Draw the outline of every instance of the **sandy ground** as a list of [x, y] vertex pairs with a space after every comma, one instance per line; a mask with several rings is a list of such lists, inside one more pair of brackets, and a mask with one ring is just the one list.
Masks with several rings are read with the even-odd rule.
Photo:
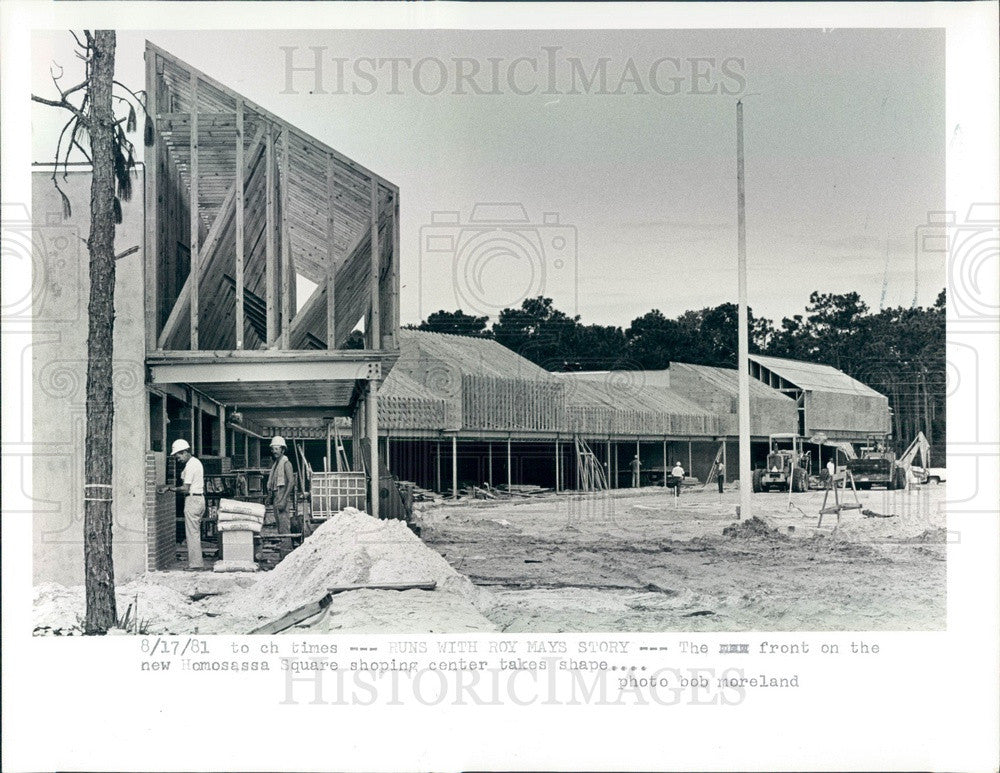
[[[123, 619], [120, 632], [159, 634], [248, 633], [292, 610], [321, 599], [331, 588], [363, 584], [435, 582], [434, 590], [355, 590], [335, 595], [325, 611], [284, 633], [381, 632], [416, 633], [457, 633], [497, 630], [478, 608], [491, 605], [490, 597], [453, 569], [440, 555], [425, 545], [401, 521], [379, 521], [350, 508], [325, 523], [271, 571], [255, 573], [227, 573], [174, 571], [154, 572], [116, 588], [118, 614]], [[34, 587], [34, 632], [38, 635], [80, 635], [84, 610], [84, 589], [47, 583]]]
[[424, 540], [477, 585], [492, 590], [493, 606], [483, 612], [504, 632], [757, 630], [933, 630], [945, 627], [945, 541], [944, 486], [924, 486], [912, 492], [859, 491], [864, 509], [892, 517], [865, 517], [860, 510], [844, 511], [838, 528], [836, 515], [824, 516], [822, 528], [816, 528], [824, 492], [817, 491], [789, 496], [778, 492], [754, 495], [754, 514], [764, 520], [760, 535], [745, 527], [726, 537], [722, 530], [734, 524], [738, 491], [687, 489], [678, 501], [661, 489], [617, 491], [609, 495], [555, 497], [525, 502], [446, 504], [426, 509], [421, 515]]
[[[867, 517], [858, 509], [824, 517], [823, 528], [816, 528], [823, 492], [754, 495], [754, 520], [735, 520], [737, 491], [685, 490], [680, 500], [656, 488], [500, 502], [447, 502], [427, 506], [419, 514], [423, 540], [417, 538], [400, 522], [375, 520], [354, 510], [329, 521], [272, 571], [259, 573], [153, 572], [117, 588], [119, 614], [131, 613], [131, 633], [246, 633], [342, 584], [436, 581], [435, 591], [355, 591], [335, 596], [325, 612], [286, 633], [452, 633], [499, 630], [508, 632], [763, 630], [939, 630], [945, 627], [945, 545], [944, 486], [929, 486], [910, 492], [860, 492], [865, 511], [892, 517]], [[79, 635], [84, 605], [82, 585], [69, 588], [49, 583], [35, 587], [33, 628], [38, 635]]]

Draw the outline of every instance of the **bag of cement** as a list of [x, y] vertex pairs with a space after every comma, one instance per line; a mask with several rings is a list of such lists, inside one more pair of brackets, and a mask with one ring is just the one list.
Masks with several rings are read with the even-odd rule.
[[254, 514], [250, 514], [226, 511], [220, 509], [217, 513], [217, 518], [220, 523], [230, 521], [248, 521], [262, 523], [264, 519], [263, 515], [259, 516]]
[[258, 534], [262, 528], [262, 524], [256, 521], [242, 520], [235, 520], [233, 521], [219, 521], [217, 528], [219, 532], [238, 531], [250, 531]]
[[219, 511], [224, 512], [250, 515], [255, 516], [264, 517], [265, 509], [265, 505], [251, 502], [245, 502], [224, 498], [219, 501]]

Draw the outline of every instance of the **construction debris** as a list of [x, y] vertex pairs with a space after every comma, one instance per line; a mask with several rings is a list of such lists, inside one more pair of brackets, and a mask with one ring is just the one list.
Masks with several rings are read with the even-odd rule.
[[763, 520], [755, 516], [748, 520], [744, 520], [728, 526], [723, 529], [722, 535], [731, 539], [768, 539], [783, 540], [788, 539], [785, 535], [770, 526]]
[[897, 517], [896, 514], [885, 514], [881, 513], [868, 509], [863, 509], [861, 512], [863, 516], [871, 518], [890, 518]]
[[330, 588], [327, 593], [318, 600], [302, 606], [284, 615], [279, 619], [253, 630], [249, 633], [263, 635], [279, 633], [316, 615], [328, 607], [334, 595], [359, 590], [387, 590], [394, 591], [417, 590], [434, 590], [437, 582], [431, 581], [421, 582], [373, 584], [355, 584]]

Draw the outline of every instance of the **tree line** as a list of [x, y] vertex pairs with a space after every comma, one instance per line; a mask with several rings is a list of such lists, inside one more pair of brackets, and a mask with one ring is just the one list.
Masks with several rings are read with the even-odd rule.
[[[900, 451], [920, 430], [926, 434], [938, 460], [944, 460], [946, 375], [945, 356], [945, 293], [943, 289], [931, 307], [898, 307], [872, 311], [857, 292], [838, 294], [812, 292], [803, 314], [783, 318], [778, 324], [749, 312], [749, 352], [831, 365], [888, 397], [893, 413], [893, 438]], [[554, 306], [551, 298], [537, 297], [524, 300], [519, 308], [504, 308], [495, 319], [454, 311], [438, 310], [412, 329], [492, 339], [550, 371], [664, 369], [671, 361], [702, 365], [735, 368], [737, 359], [737, 305], [730, 303], [686, 312], [671, 319], [656, 308], [633, 320], [626, 328], [584, 323], [579, 315], [570, 316]]]

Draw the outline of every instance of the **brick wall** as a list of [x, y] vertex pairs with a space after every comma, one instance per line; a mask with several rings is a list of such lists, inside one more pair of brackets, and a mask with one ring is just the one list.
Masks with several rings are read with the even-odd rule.
[[147, 570], [165, 569], [174, 563], [176, 550], [175, 521], [176, 495], [172, 492], [156, 494], [156, 486], [166, 482], [168, 474], [172, 474], [174, 463], [173, 459], [167, 460], [165, 453], [149, 452], [145, 458], [145, 505], [147, 532]]

